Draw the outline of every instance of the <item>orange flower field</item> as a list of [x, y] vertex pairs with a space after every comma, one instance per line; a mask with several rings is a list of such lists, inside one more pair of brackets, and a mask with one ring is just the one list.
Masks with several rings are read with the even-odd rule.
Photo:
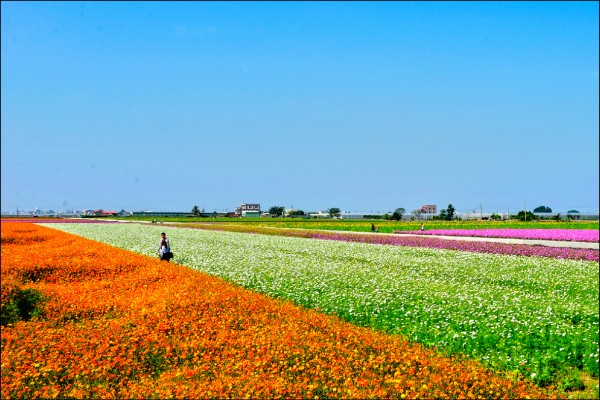
[[[27, 223], [2, 223], [1, 274], [1, 297], [3, 320], [1, 335], [1, 398], [45, 397], [160, 398], [251, 397], [354, 398], [377, 397], [414, 398], [557, 398], [557, 392], [497, 374], [466, 358], [449, 358], [398, 337], [351, 325], [339, 319], [261, 295], [183, 266], [168, 263], [55, 230]], [[38, 299], [19, 320], [6, 323], [3, 317], [18, 304], [24, 295]]]

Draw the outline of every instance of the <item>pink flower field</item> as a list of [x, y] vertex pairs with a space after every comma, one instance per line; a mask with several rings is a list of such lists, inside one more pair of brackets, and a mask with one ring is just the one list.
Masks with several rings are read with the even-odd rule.
[[599, 230], [579, 229], [508, 229], [477, 229], [473, 230], [453, 229], [425, 230], [427, 231], [394, 231], [394, 233], [401, 234], [416, 234], [431, 235], [454, 236], [463, 236], [501, 238], [530, 239], [544, 240], [567, 241], [592, 242], [599, 242]]

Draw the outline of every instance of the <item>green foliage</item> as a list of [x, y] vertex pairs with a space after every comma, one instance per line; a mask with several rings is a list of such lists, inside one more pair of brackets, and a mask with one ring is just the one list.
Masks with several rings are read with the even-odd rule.
[[556, 214], [556, 215], [551, 218], [556, 221], [560, 221], [560, 218], [561, 214], [560, 213]]
[[490, 216], [490, 219], [498, 221], [502, 219], [501, 215], [495, 213]]
[[451, 221], [454, 219], [455, 209], [452, 204], [449, 204], [447, 210], [447, 216], [446, 220]]
[[274, 217], [278, 217], [282, 216], [285, 210], [286, 209], [282, 206], [273, 206], [269, 209], [268, 213], [272, 216]]
[[329, 208], [328, 213], [329, 211], [330, 216], [335, 217], [333, 216], [339, 217], [341, 213], [341, 210], [339, 208], [335, 207], [333, 208]]
[[533, 212], [538, 213], [551, 213], [552, 211], [553, 210], [549, 207], [543, 206], [539, 206], [533, 210]]
[[288, 216], [291, 217], [298, 217], [305, 216], [305, 212], [301, 210], [294, 210], [290, 212], [289, 212]]
[[405, 209], [403, 208], [397, 208], [394, 212], [391, 217], [394, 220], [399, 221], [401, 220], [404, 213], [405, 213]]
[[197, 205], [194, 205], [191, 211], [192, 215], [194, 216], [198, 216], [200, 215], [200, 211]]
[[13, 324], [21, 320], [28, 321], [32, 318], [42, 316], [43, 312], [42, 306], [45, 301], [45, 297], [39, 291], [32, 289], [23, 289], [15, 287], [10, 292], [8, 296], [8, 301], [4, 303], [0, 306], [0, 325], [4, 326], [8, 324]]
[[580, 217], [579, 213], [574, 213], [568, 212], [567, 214], [567, 218], [569, 221], [574, 219], [576, 220], [580, 219]]
[[454, 219], [455, 209], [452, 205], [453, 204], [449, 204], [447, 209], [442, 209], [438, 217], [434, 217], [434, 219], [440, 220], [451, 221]]
[[530, 211], [524, 212], [526, 211], [522, 210], [517, 214], [516, 218], [521, 221], [526, 221], [524, 220], [533, 221], [539, 219], [539, 217], [534, 214]]
[[575, 391], [580, 391], [585, 389], [585, 384], [582, 380], [580, 371], [574, 369], [571, 373], [567, 373], [559, 382], [559, 387], [563, 390], [568, 392]]

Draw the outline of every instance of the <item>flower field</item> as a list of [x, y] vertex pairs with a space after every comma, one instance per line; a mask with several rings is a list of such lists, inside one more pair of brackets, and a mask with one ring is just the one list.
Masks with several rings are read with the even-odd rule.
[[541, 257], [595, 261], [600, 261], [600, 252], [596, 249], [580, 249], [560, 247], [534, 246], [521, 244], [463, 241], [452, 241], [426, 236], [399, 235], [395, 236], [385, 235], [375, 235], [368, 233], [315, 231], [307, 229], [285, 229], [257, 226], [245, 226], [226, 224], [186, 224], [185, 227], [195, 227], [201, 229], [217, 230], [224, 231], [298, 237], [327, 240], [367, 243], [388, 245], [457, 250], [469, 252]]
[[[355, 326], [333, 316], [329, 316], [247, 290], [210, 275], [48, 228], [30, 224], [2, 223], [1, 290], [2, 323], [1, 334], [1, 398], [59, 397], [90, 398], [144, 398], [253, 397], [354, 398], [377, 397], [414, 398], [530, 398], [561, 397], [554, 389], [540, 389], [527, 382], [505, 378], [464, 357], [447, 357], [397, 336]], [[61, 224], [61, 229], [86, 228], [86, 235], [102, 235], [105, 240], [123, 240], [144, 253], [154, 249], [155, 235], [161, 227]], [[209, 232], [185, 242], [180, 238], [197, 231], [183, 230], [168, 231], [177, 255], [193, 257], [193, 240], [206, 239], [209, 243], [195, 242], [207, 253], [217, 255], [214, 247], [237, 240], [239, 244], [254, 235]], [[192, 249], [182, 250], [185, 243]]]
[[[259, 292], [340, 317], [354, 324], [404, 336], [429, 348], [435, 347], [449, 355], [466, 355], [494, 369], [529, 379], [542, 386], [554, 384], [567, 390], [585, 375], [598, 379], [598, 335], [599, 271], [597, 262], [539, 257], [527, 257], [401, 246], [379, 246], [363, 243], [212, 231], [184, 228], [169, 228], [168, 232], [176, 261]], [[55, 225], [56, 228], [148, 255], [154, 255], [156, 238], [167, 227], [129, 224], [109, 225]]]
[[[317, 219], [295, 218], [204, 218], [182, 217], [165, 217], [163, 222], [168, 223], [172, 222], [195, 223], [232, 226], [263, 227], [295, 229], [328, 230], [362, 232], [370, 232], [372, 223], [378, 226], [380, 233], [392, 233], [397, 230], [409, 230], [414, 231], [419, 229], [422, 222], [424, 222], [426, 230], [433, 229], [505, 229], [509, 228], [518, 229], [577, 229], [598, 230], [600, 226], [598, 220], [584, 220], [562, 221], [547, 220], [525, 221], [512, 220], [502, 221], [481, 221], [477, 220], [463, 221], [458, 220], [452, 221], [431, 220], [423, 221], [418, 220], [412, 221], [399, 221], [380, 219], [371, 220], [367, 219], [362, 220], [350, 219]], [[118, 217], [117, 219], [125, 221], [151, 221], [154, 217]]]
[[480, 237], [503, 238], [532, 239], [543, 240], [599, 242], [599, 231], [588, 229], [472, 229], [468, 230], [458, 229], [435, 229], [423, 231], [396, 231], [393, 233], [404, 234], [439, 235], [450, 236], [469, 236]]

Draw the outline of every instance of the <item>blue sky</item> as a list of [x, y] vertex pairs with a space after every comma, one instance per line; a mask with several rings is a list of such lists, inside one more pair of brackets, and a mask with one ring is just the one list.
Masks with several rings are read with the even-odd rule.
[[188, 211], [195, 205], [208, 210], [232, 210], [241, 203], [260, 203], [263, 209], [276, 205], [312, 210], [336, 207], [351, 211], [390, 211], [400, 207], [411, 210], [430, 203], [444, 209], [451, 202], [458, 211], [480, 209], [500, 212], [545, 205], [557, 210], [598, 211], [599, 188], [599, 2], [270, 2], [248, 3], [226, 2], [1, 2], [1, 198], [3, 211], [34, 209], [90, 209]]

